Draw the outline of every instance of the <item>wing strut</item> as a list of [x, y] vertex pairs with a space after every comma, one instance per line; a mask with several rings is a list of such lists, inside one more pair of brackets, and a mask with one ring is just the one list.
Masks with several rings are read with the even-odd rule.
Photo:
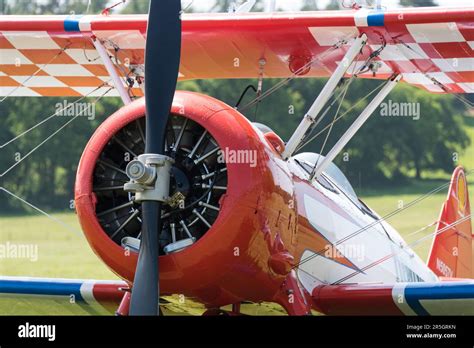
[[[346, 72], [367, 42], [367, 36], [364, 34], [357, 38], [347, 52], [335, 71], [329, 79], [326, 84], [289, 140], [286, 145], [285, 150], [282, 155], [283, 159], [288, 159], [295, 151], [310, 127], [312, 127], [316, 121], [316, 118], [328, 101]], [[321, 121], [322, 117], [317, 122]]]
[[361, 113], [354, 122], [333, 147], [318, 166], [314, 168], [310, 178], [317, 178], [327, 167], [334, 159], [337, 155], [352, 138], [367, 120], [384, 99], [393, 89], [401, 79], [401, 75], [395, 75], [389, 80], [373, 99]]
[[97, 38], [93, 38], [92, 41], [98, 53], [104, 64], [106, 69], [110, 76], [113, 82], [114, 86], [117, 90], [125, 106], [132, 102], [127, 90], [124, 86], [121, 78], [117, 72], [115, 66], [110, 57], [106, 49], [102, 44]]

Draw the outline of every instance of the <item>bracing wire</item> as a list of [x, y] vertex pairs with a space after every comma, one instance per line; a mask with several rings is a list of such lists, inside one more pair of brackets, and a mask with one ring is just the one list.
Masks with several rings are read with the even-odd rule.
[[[389, 259], [394, 257], [403, 251], [405, 249], [400, 249], [379, 259], [364, 267], [330, 284], [332, 285], [336, 285], [346, 281], [351, 278], [357, 275], [386, 261]], [[407, 244], [405, 248], [407, 247], [412, 249], [418, 246], [422, 242], [428, 238], [432, 236], [436, 236], [441, 234], [449, 230], [453, 227], [465, 221], [467, 221], [471, 218], [470, 214], [458, 220], [432, 233], [422, 237], [419, 239], [409, 244]]]
[[[404, 206], [397, 209], [385, 215], [379, 219], [363, 227], [344, 237], [333, 243], [333, 247], [343, 243], [352, 238], [368, 230], [372, 227], [398, 214], [428, 198], [446, 188], [453, 182], [449, 181], [433, 189], [427, 193], [418, 197]], [[306, 262], [314, 258], [323, 254], [328, 250], [328, 245], [314, 254], [310, 256], [299, 261], [292, 269], [297, 268]], [[466, 177], [467, 176], [474, 172], [474, 170], [465, 173]]]

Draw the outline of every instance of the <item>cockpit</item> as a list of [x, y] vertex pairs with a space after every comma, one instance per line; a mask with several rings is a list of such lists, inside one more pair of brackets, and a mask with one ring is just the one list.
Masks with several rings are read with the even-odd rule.
[[[329, 177], [330, 181], [336, 184], [336, 186], [342, 190], [353, 199], [358, 200], [357, 195], [355, 191], [347, 178], [339, 168], [335, 164], [331, 162], [323, 173], [323, 180]], [[325, 156], [315, 153], [301, 153], [294, 156], [293, 159], [299, 164], [309, 173], [311, 173], [315, 165], [315, 164], [319, 164], [324, 160]]]
[[[374, 213], [358, 198], [354, 189], [345, 175], [335, 164], [331, 162], [317, 179], [315, 179], [317, 183], [326, 189], [336, 193], [341, 193], [345, 196], [361, 210], [365, 213], [371, 215], [375, 218]], [[308, 153], [300, 153], [292, 157], [292, 159], [299, 167], [303, 169], [306, 174], [306, 179], [309, 179], [309, 177], [313, 171], [315, 165], [319, 164], [324, 160], [325, 156], [315, 153]]]

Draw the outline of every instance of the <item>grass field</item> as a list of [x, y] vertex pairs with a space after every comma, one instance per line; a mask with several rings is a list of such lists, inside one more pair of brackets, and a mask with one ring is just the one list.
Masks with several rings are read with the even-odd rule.
[[[42, 215], [0, 217], [0, 244], [10, 243], [33, 244], [38, 245], [38, 260], [34, 261], [23, 259], [0, 259], [0, 275], [11, 276], [55, 277], [93, 279], [118, 279], [115, 275], [104, 265], [90, 249], [81, 231], [74, 213], [59, 213], [53, 215], [56, 221]], [[405, 205], [449, 180], [449, 175], [432, 175], [433, 178], [419, 181], [411, 181], [409, 185], [401, 187], [390, 187], [382, 189], [366, 189], [361, 191], [361, 197], [368, 205], [382, 216], [398, 208], [401, 201]], [[437, 220], [442, 204], [446, 197], [447, 189], [446, 189], [422, 201], [416, 205], [394, 216], [388, 220], [402, 235], [409, 243], [425, 235], [433, 232], [434, 227], [413, 235], [412, 233]], [[52, 301], [39, 303], [39, 301], [32, 302], [18, 301], [6, 298], [0, 298], [0, 314], [88, 314], [81, 309], [60, 307]], [[203, 309], [199, 304], [188, 302], [184, 312], [182, 305], [178, 304], [176, 298], [170, 297], [165, 312], [179, 314], [201, 314]], [[459, 161], [469, 169], [474, 169], [474, 122], [470, 122], [468, 131], [472, 140], [471, 146]], [[278, 306], [263, 304], [243, 310], [255, 314], [284, 314]], [[422, 259], [426, 259], [432, 239], [427, 239], [416, 251]], [[468, 178], [471, 202], [473, 202], [474, 184], [474, 175]], [[4, 192], [0, 192], [0, 199], [11, 199]]]

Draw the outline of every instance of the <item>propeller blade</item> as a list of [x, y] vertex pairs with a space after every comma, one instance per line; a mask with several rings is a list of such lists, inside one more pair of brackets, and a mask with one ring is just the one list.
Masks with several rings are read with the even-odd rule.
[[[181, 40], [181, 5], [179, 0], [160, 0], [158, 1], [150, 1], [145, 58], [145, 80], [146, 120], [146, 146], [145, 153], [164, 154], [164, 145], [167, 123], [175, 91], [179, 71]], [[161, 203], [154, 201], [143, 201], [142, 206], [142, 237], [136, 271], [132, 291], [130, 309], [130, 315], [158, 315], [159, 307], [159, 293], [158, 234], [161, 229]]]

